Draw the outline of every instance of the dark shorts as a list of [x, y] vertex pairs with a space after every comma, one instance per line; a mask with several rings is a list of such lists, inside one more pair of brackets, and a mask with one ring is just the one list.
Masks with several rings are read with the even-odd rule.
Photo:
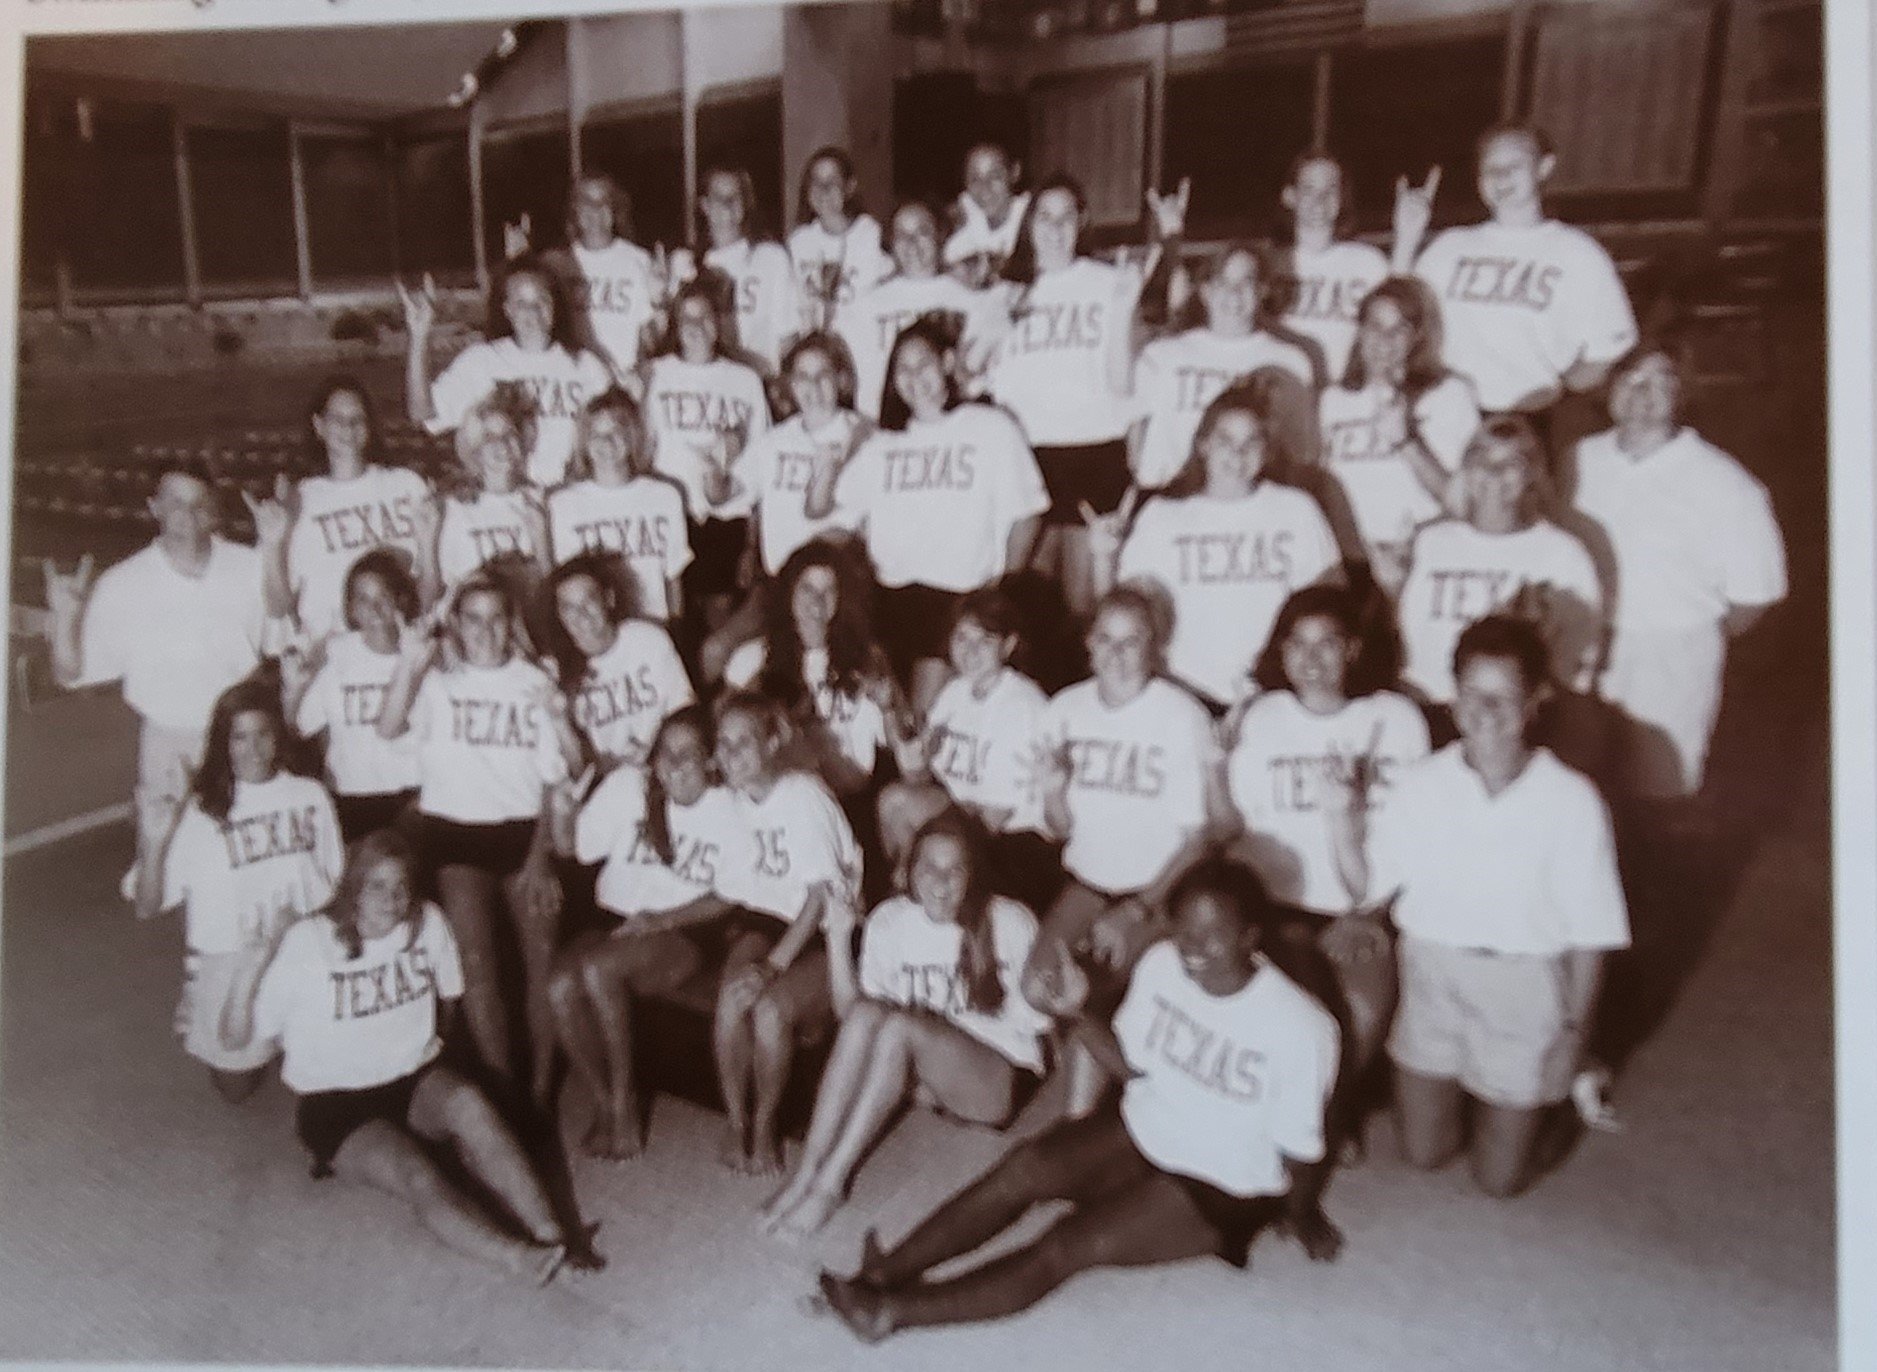
[[467, 866], [504, 878], [518, 871], [526, 860], [533, 844], [536, 820], [525, 819], [489, 824], [463, 823], [426, 814], [421, 816], [422, 828], [421, 849], [432, 871], [449, 866]]
[[332, 1176], [332, 1159], [350, 1136], [366, 1123], [379, 1119], [405, 1129], [414, 1092], [433, 1065], [427, 1065], [412, 1074], [369, 1088], [308, 1093], [299, 1097], [296, 1110], [296, 1134], [312, 1156], [311, 1175], [317, 1179]]
[[1000, 833], [991, 839], [992, 889], [1023, 903], [1036, 913], [1046, 912], [1060, 893], [1067, 878], [1061, 864], [1061, 844], [1033, 832]]
[[[741, 946], [762, 945], [762, 955], [778, 943], [789, 928], [788, 922], [768, 913], [738, 907], [707, 923], [689, 926], [682, 932], [699, 947], [707, 965], [721, 970]], [[746, 947], [741, 961], [749, 961], [749, 951]]]
[[1217, 1235], [1217, 1256], [1240, 1269], [1248, 1266], [1250, 1247], [1260, 1232], [1283, 1217], [1286, 1202], [1283, 1196], [1240, 1197], [1222, 1190], [1202, 1180], [1171, 1173], [1165, 1173], [1184, 1190], [1198, 1212]]
[[709, 519], [692, 525], [690, 532], [693, 559], [682, 574], [687, 616], [695, 614], [698, 598], [736, 595], [739, 591], [737, 580], [738, 567], [748, 545], [748, 519]]
[[416, 792], [412, 790], [392, 793], [352, 795], [335, 794], [334, 803], [342, 838], [348, 846], [373, 833], [386, 828], [403, 828], [402, 821], [414, 804]]
[[1041, 446], [1034, 451], [1051, 503], [1043, 518], [1046, 525], [1082, 525], [1080, 506], [1085, 502], [1097, 513], [1108, 513], [1117, 509], [1131, 481], [1124, 438], [1103, 443], [1068, 446]]
[[909, 684], [913, 665], [922, 659], [948, 660], [953, 617], [963, 594], [919, 585], [880, 589], [873, 618], [880, 642], [900, 680]]

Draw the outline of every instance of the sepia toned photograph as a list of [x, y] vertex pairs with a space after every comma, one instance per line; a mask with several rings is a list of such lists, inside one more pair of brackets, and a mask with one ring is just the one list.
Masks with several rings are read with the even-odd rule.
[[522, 15], [457, 4], [422, 22], [214, 28], [27, 35], [22, 50], [0, 989], [0, 1360], [59, 1362], [674, 1369], [1244, 1366], [1397, 1370], [1831, 1369], [1840, 1355], [1834, 1065], [1832, 459], [1828, 446], [1826, 3], [1810, 0], [854, 0]]

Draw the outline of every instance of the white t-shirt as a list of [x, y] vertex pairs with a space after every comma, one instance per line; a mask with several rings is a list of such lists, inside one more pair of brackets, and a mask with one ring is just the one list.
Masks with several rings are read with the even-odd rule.
[[[690, 363], [672, 354], [652, 360], [643, 410], [654, 445], [655, 470], [676, 481], [683, 490], [690, 518], [698, 523], [710, 518], [739, 518], [748, 514], [755, 498], [755, 488], [744, 463], [749, 445], [770, 429], [770, 413], [761, 377], [747, 366], [723, 356], [701, 364]], [[708, 456], [715, 450], [720, 430], [741, 429], [745, 437], [745, 450], [730, 462], [733, 481], [741, 485], [722, 506], [712, 506], [703, 489]]]
[[1285, 1158], [1309, 1164], [1324, 1158], [1324, 1112], [1337, 1077], [1340, 1035], [1332, 1015], [1274, 966], [1262, 964], [1243, 988], [1227, 997], [1212, 996], [1186, 975], [1173, 943], [1162, 941], [1143, 954], [1114, 1022], [1116, 1037], [1134, 1075], [1122, 1088], [1120, 1111], [1129, 1134], [1144, 1157], [1164, 1171], [1198, 1179], [1239, 1197], [1282, 1195], [1290, 1188]]
[[858, 214], [840, 235], [829, 232], [814, 218], [792, 230], [787, 244], [800, 295], [800, 326], [804, 331], [826, 327], [834, 312], [845, 307], [892, 272], [894, 263], [883, 248], [880, 225], [869, 214]]
[[1531, 409], [1533, 393], [1557, 393], [1564, 373], [1579, 362], [1608, 363], [1622, 356], [1638, 339], [1636, 322], [1623, 283], [1608, 253], [1589, 234], [1553, 219], [1526, 229], [1488, 223], [1447, 229], [1436, 236], [1419, 258], [1414, 270], [1436, 293], [1441, 307], [1444, 361], [1449, 368], [1471, 379], [1483, 410]]
[[219, 823], [203, 812], [193, 798], [187, 803], [164, 859], [163, 907], [185, 904], [186, 943], [192, 953], [225, 954], [264, 943], [272, 930], [321, 908], [331, 897], [345, 858], [332, 800], [318, 781], [283, 772], [258, 785], [237, 781], [227, 822]]
[[941, 689], [928, 712], [928, 732], [932, 740], [930, 774], [955, 801], [972, 807], [1011, 811], [1002, 832], [1034, 831], [1041, 829], [1041, 799], [1036, 780], [1034, 749], [1047, 699], [1035, 682], [1007, 666], [999, 671], [982, 700], [976, 697], [968, 680], [956, 676]]
[[810, 432], [801, 415], [795, 415], [751, 442], [743, 455], [741, 468], [752, 489], [756, 508], [759, 545], [764, 570], [771, 576], [777, 575], [788, 558], [804, 544], [830, 531], [844, 528], [844, 518], [838, 509], [823, 519], [809, 519], [805, 507], [812, 469], [817, 454], [828, 449], [845, 456], [852, 446], [854, 433], [862, 422], [857, 413], [842, 410], [823, 428]]
[[1496, 796], [1490, 796], [1455, 742], [1397, 774], [1393, 798], [1368, 827], [1371, 900], [1400, 891], [1393, 918], [1403, 933], [1448, 946], [1550, 956], [1572, 949], [1616, 949], [1629, 944], [1629, 927], [1608, 812], [1592, 783], [1543, 748], [1536, 749], [1524, 772]]
[[345, 631], [343, 596], [345, 578], [361, 554], [389, 544], [410, 553], [414, 569], [418, 542], [416, 515], [420, 503], [430, 498], [429, 482], [413, 470], [373, 465], [353, 480], [343, 481], [324, 475], [305, 478], [299, 484], [299, 506], [288, 544], [288, 577], [296, 596], [300, 627], [315, 638]]
[[542, 488], [555, 486], [563, 479], [576, 439], [576, 421], [588, 403], [607, 388], [612, 377], [604, 363], [588, 351], [573, 354], [557, 343], [540, 352], [525, 351], [512, 337], [469, 344], [432, 383], [431, 400], [435, 413], [426, 426], [433, 435], [453, 431], [475, 405], [489, 395], [502, 382], [521, 384], [534, 405], [537, 437], [528, 457], [528, 478]]
[[892, 1005], [921, 1009], [936, 1014], [1018, 1066], [1040, 1073], [1043, 1067], [1040, 1038], [1050, 1021], [1025, 1000], [1019, 988], [1021, 975], [1037, 936], [1037, 919], [1025, 906], [1004, 896], [991, 896], [986, 912], [1003, 1002], [994, 1013], [969, 1008], [967, 985], [959, 967], [964, 934], [958, 923], [934, 921], [914, 899], [901, 895], [889, 899], [874, 909], [863, 927], [858, 973], [861, 994]]
[[1578, 449], [1576, 507], [1599, 524], [1610, 541], [1616, 564], [1616, 599], [1612, 616], [1619, 629], [1680, 631], [1716, 625], [1733, 606], [1764, 606], [1784, 599], [1787, 589], [1784, 544], [1766, 489], [1735, 460], [1685, 427], [1667, 444], [1640, 461], [1618, 449], [1613, 430], [1584, 439]]
[[446, 586], [454, 587], [498, 555], [514, 553], [532, 560], [538, 552], [528, 513], [531, 505], [541, 499], [537, 491], [520, 489], [504, 493], [479, 491], [472, 500], [445, 499], [438, 541], [438, 572]]
[[409, 729], [418, 742], [422, 781], [418, 807], [424, 814], [465, 824], [492, 824], [539, 817], [542, 809], [544, 786], [566, 779], [566, 760], [539, 700], [552, 686], [545, 674], [531, 663], [515, 657], [501, 667], [485, 668], [463, 664], [452, 670], [433, 669], [421, 682], [409, 715]]
[[327, 640], [325, 661], [301, 700], [294, 727], [306, 737], [327, 734], [326, 765], [335, 791], [342, 795], [382, 795], [414, 789], [419, 783], [419, 763], [408, 734], [392, 741], [381, 738], [377, 726], [398, 659], [396, 654], [377, 654], [357, 632], [346, 632]]
[[1152, 489], [1166, 485], [1189, 460], [1199, 421], [1206, 407], [1235, 382], [1261, 368], [1274, 367], [1295, 375], [1306, 387], [1314, 384], [1312, 363], [1304, 350], [1260, 331], [1239, 338], [1218, 334], [1204, 327], [1150, 342], [1136, 359], [1133, 380], [1134, 417], [1146, 420], [1146, 427], [1134, 459], [1134, 472], [1141, 486]]
[[[1365, 545], [1405, 544], [1419, 526], [1443, 515], [1443, 504], [1424, 486], [1401, 449], [1384, 449], [1379, 431], [1380, 419], [1397, 393], [1390, 387], [1374, 382], [1358, 392], [1332, 385], [1319, 400], [1320, 463], [1341, 484]], [[1451, 374], [1419, 395], [1411, 408], [1412, 427], [1430, 454], [1450, 475], [1458, 471], [1467, 445], [1479, 427], [1480, 413], [1467, 382]]]
[[1072, 826], [1062, 857], [1070, 875], [1101, 892], [1116, 894], [1139, 891], [1161, 876], [1169, 860], [1206, 821], [1206, 781], [1219, 756], [1210, 716], [1184, 689], [1156, 677], [1131, 702], [1114, 709], [1103, 703], [1093, 678], [1069, 686], [1050, 699], [1040, 723], [1040, 746], [1051, 751], [1067, 746], [1072, 764], [1067, 803]]
[[1455, 690], [1451, 656], [1462, 632], [1472, 623], [1507, 606], [1528, 586], [1545, 588], [1543, 629], [1552, 651], [1554, 673], [1561, 683], [1582, 685], [1586, 666], [1601, 640], [1603, 598], [1595, 567], [1587, 551], [1575, 537], [1544, 520], [1510, 534], [1485, 534], [1462, 520], [1448, 519], [1424, 526], [1413, 540], [1410, 571], [1396, 605], [1404, 647], [1403, 678], [1438, 703], [1452, 702]]
[[878, 418], [888, 382], [886, 371], [891, 347], [901, 331], [920, 317], [933, 312], [953, 313], [963, 317], [961, 348], [984, 329], [984, 312], [997, 304], [993, 293], [972, 291], [952, 276], [940, 274], [924, 278], [895, 276], [862, 293], [836, 315], [835, 330], [851, 350], [856, 372], [856, 408], [870, 418]]
[[982, 208], [969, 194], [961, 194], [953, 204], [959, 221], [957, 229], [946, 239], [942, 255], [944, 264], [950, 268], [978, 255], [992, 258], [993, 271], [998, 270], [1014, 251], [1030, 201], [1030, 193], [1025, 192], [1014, 195], [1002, 223], [992, 226]]
[[[1039, 276], [1023, 300], [1021, 317], [1013, 319], [996, 348], [989, 380], [990, 393], [1016, 416], [1031, 444], [1038, 447], [1098, 444], [1122, 438], [1131, 416], [1127, 402], [1115, 393], [1109, 378], [1109, 354], [1114, 331], [1132, 327], [1120, 309], [1121, 274], [1114, 267], [1091, 258], [1079, 258], [1068, 266]], [[1006, 299], [1016, 298], [1006, 286]]]
[[1317, 252], [1294, 248], [1289, 255], [1289, 272], [1273, 277], [1273, 293], [1283, 325], [1315, 340], [1323, 351], [1330, 381], [1342, 378], [1357, 332], [1358, 309], [1365, 296], [1391, 274], [1388, 259], [1378, 248], [1358, 241], [1338, 241]]
[[[829, 681], [829, 655], [826, 649], [806, 649], [803, 656], [803, 680], [810, 690], [817, 716], [829, 727], [843, 755], [865, 773], [873, 772], [879, 752], [889, 745], [884, 716], [877, 704], [860, 691], [837, 691]], [[724, 683], [735, 689], [756, 689], [766, 663], [766, 644], [759, 638], [743, 642], [731, 655], [724, 666]]]
[[363, 941], [359, 958], [348, 959], [330, 918], [306, 919], [289, 931], [260, 982], [254, 1009], [256, 1038], [280, 1038], [284, 1051], [281, 1079], [295, 1093], [364, 1089], [398, 1080], [431, 1063], [439, 1055], [438, 1002], [460, 999], [465, 988], [457, 946], [442, 912], [433, 904], [425, 904], [414, 940], [405, 924], [381, 938]]
[[1323, 914], [1343, 914], [1354, 904], [1338, 873], [1328, 823], [1319, 801], [1326, 776], [1347, 783], [1357, 758], [1369, 759], [1368, 809], [1371, 814], [1389, 804], [1397, 771], [1429, 753], [1429, 734], [1421, 711], [1404, 696], [1388, 691], [1351, 699], [1334, 716], [1313, 715], [1287, 689], [1263, 694], [1244, 714], [1238, 740], [1227, 760], [1227, 785], [1250, 838], [1249, 857], [1275, 899]]
[[770, 375], [777, 369], [784, 345], [799, 326], [799, 299], [793, 268], [787, 250], [773, 242], [755, 243], [743, 240], [726, 248], [713, 248], [705, 253], [705, 265], [726, 274], [734, 284], [734, 312], [740, 346], [760, 360]]
[[780, 776], [760, 802], [739, 794], [733, 798], [749, 861], [724, 869], [718, 894], [739, 905], [792, 921], [801, 913], [813, 885], [826, 883], [851, 902], [859, 891], [862, 857], [844, 812], [818, 777], [790, 771]]
[[259, 663], [266, 623], [259, 556], [253, 548], [214, 537], [202, 576], [180, 573], [155, 542], [102, 573], [85, 608], [80, 631], [82, 685], [122, 680], [124, 697], [131, 708], [155, 726], [196, 733], [206, 728], [216, 699], [223, 691], [249, 675]]
[[1144, 580], [1157, 583], [1170, 594], [1176, 617], [1166, 656], [1168, 673], [1222, 704], [1239, 699], [1282, 605], [1294, 590], [1318, 581], [1341, 561], [1332, 531], [1315, 499], [1300, 490], [1263, 480], [1247, 496], [1226, 501], [1202, 495], [1181, 499], [1154, 498], [1141, 508], [1121, 550], [1116, 574], [1121, 581]]
[[649, 619], [664, 621], [671, 615], [667, 583], [678, 578], [692, 560], [683, 491], [671, 480], [644, 475], [617, 486], [606, 486], [589, 479], [564, 486], [548, 495], [547, 510], [553, 559], [558, 564], [584, 552], [604, 550], [621, 553], [632, 573], [638, 597], [636, 611]]
[[674, 855], [668, 864], [653, 847], [646, 833], [647, 773], [636, 767], [620, 767], [608, 774], [581, 808], [575, 827], [575, 855], [581, 863], [604, 862], [596, 884], [596, 900], [603, 909], [621, 917], [675, 910], [713, 892], [729, 870], [750, 865], [751, 857], [743, 850], [750, 836], [738, 816], [732, 794], [722, 787], [710, 787], [689, 807], [666, 801], [666, 821]]
[[576, 241], [570, 245], [570, 256], [578, 269], [575, 308], [584, 314], [593, 337], [618, 372], [630, 372], [639, 362], [643, 330], [652, 316], [653, 278], [654, 264], [650, 253], [627, 240], [615, 238], [607, 247], [594, 252]]
[[586, 675], [570, 702], [571, 715], [598, 755], [615, 759], [649, 748], [654, 733], [668, 715], [696, 699], [691, 681], [666, 629], [647, 621], [629, 618], [621, 623], [613, 645], [589, 663]]
[[835, 484], [835, 504], [850, 524], [861, 529], [881, 587], [917, 585], [962, 593], [983, 587], [1005, 574], [1010, 531], [1020, 522], [1049, 508], [1049, 500], [1040, 471], [1021, 430], [1002, 410], [968, 401], [929, 421], [910, 420], [905, 431], [881, 430], [868, 439], [842, 470]]

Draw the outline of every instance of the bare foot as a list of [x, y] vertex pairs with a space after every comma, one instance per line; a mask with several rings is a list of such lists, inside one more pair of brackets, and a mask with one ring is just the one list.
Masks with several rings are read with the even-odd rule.
[[727, 1122], [718, 1147], [718, 1161], [723, 1167], [734, 1172], [743, 1173], [749, 1171], [749, 1158], [743, 1139], [742, 1129], [734, 1123]]
[[644, 1149], [644, 1128], [637, 1109], [629, 1107], [615, 1112], [612, 1117], [608, 1150], [601, 1155], [612, 1161], [623, 1161], [637, 1157]]
[[783, 1233], [801, 1237], [812, 1235], [822, 1229], [841, 1204], [840, 1194], [814, 1186], [781, 1221], [780, 1229]]
[[529, 1245], [529, 1258], [523, 1262], [523, 1275], [538, 1287], [544, 1287], [551, 1283], [567, 1263], [568, 1251], [566, 1244], [557, 1242], [546, 1246]]
[[603, 1112], [596, 1110], [590, 1126], [582, 1138], [581, 1151], [589, 1157], [602, 1158], [609, 1157], [612, 1146], [612, 1138], [608, 1122]]
[[764, 1230], [772, 1230], [799, 1202], [808, 1189], [812, 1176], [804, 1158], [784, 1184], [773, 1193], [763, 1206], [761, 1226]]
[[782, 1175], [785, 1169], [785, 1165], [779, 1145], [773, 1142], [766, 1142], [759, 1145], [748, 1154], [746, 1170], [750, 1175], [760, 1177], [774, 1177]]
[[828, 1308], [841, 1319], [858, 1338], [869, 1344], [878, 1343], [892, 1332], [891, 1314], [885, 1307], [883, 1294], [868, 1286], [823, 1271], [818, 1283], [821, 1294]]

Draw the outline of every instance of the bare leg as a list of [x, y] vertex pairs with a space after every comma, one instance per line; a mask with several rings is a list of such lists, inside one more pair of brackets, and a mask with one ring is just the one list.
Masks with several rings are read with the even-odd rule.
[[613, 1093], [601, 1028], [581, 975], [580, 961], [587, 948], [583, 945], [570, 950], [559, 960], [548, 984], [548, 1000], [556, 1019], [557, 1035], [574, 1072], [594, 1105], [590, 1126], [582, 1141], [582, 1149], [591, 1155], [606, 1156], [610, 1151], [608, 1103]]
[[418, 1084], [411, 1103], [409, 1121], [412, 1131], [426, 1140], [451, 1142], [470, 1171], [495, 1192], [537, 1244], [558, 1243], [561, 1231], [544, 1188], [530, 1160], [484, 1096], [467, 1081], [442, 1067], [432, 1068]]
[[557, 1262], [554, 1251], [537, 1248], [498, 1230], [453, 1189], [412, 1139], [384, 1120], [372, 1120], [350, 1135], [334, 1157], [334, 1174], [406, 1200], [426, 1229], [454, 1252], [513, 1274], [539, 1277], [548, 1274], [550, 1261]]
[[252, 1096], [264, 1079], [267, 1067], [263, 1066], [243, 1071], [236, 1071], [214, 1068], [208, 1069], [212, 1084], [221, 1098], [231, 1104], [240, 1104]]
[[602, 1132], [610, 1142], [600, 1155], [618, 1159], [636, 1156], [643, 1148], [643, 1128], [634, 1073], [631, 1019], [633, 993], [638, 989], [652, 995], [676, 986], [694, 971], [698, 960], [696, 946], [678, 934], [612, 938], [593, 948], [582, 960], [581, 968], [588, 1004], [600, 1026], [611, 1091], [603, 1106], [606, 1122]]
[[525, 1011], [529, 1035], [529, 1083], [534, 1102], [545, 1111], [548, 1102], [556, 1045], [555, 1018], [547, 996], [547, 983], [555, 961], [560, 925], [559, 912], [549, 915], [529, 914], [518, 899], [512, 878], [503, 883], [504, 897], [516, 923], [524, 973]]
[[498, 1081], [512, 1080], [508, 1017], [501, 993], [495, 945], [495, 919], [500, 886], [494, 877], [476, 868], [449, 864], [438, 871], [436, 878], [440, 901], [458, 946], [464, 978], [464, 1012], [470, 1038], [483, 1065]]
[[1533, 1159], [1534, 1145], [1547, 1112], [1544, 1107], [1515, 1108], [1476, 1102], [1470, 1163], [1472, 1177], [1483, 1192], [1501, 1198], [1515, 1196], [1525, 1189], [1534, 1178]]
[[1398, 1133], [1404, 1158], [1412, 1166], [1432, 1170], [1445, 1166], [1461, 1151], [1464, 1094], [1457, 1081], [1426, 1076], [1397, 1065], [1395, 1075], [1395, 1101]]
[[793, 1062], [798, 1028], [833, 1013], [826, 952], [803, 954], [759, 996], [749, 1015], [754, 1037], [754, 1109], [751, 1119], [749, 1166], [754, 1175], [779, 1175], [784, 1167], [777, 1130], [777, 1116]]
[[749, 1159], [748, 1106], [754, 1055], [750, 1012], [754, 997], [733, 990], [736, 971], [766, 951], [759, 941], [747, 940], [733, 949], [725, 967], [713, 1025], [713, 1048], [726, 1119], [725, 1133], [718, 1153], [721, 1164], [735, 1171], [747, 1170]]
[[822, 1163], [837, 1142], [866, 1078], [880, 1027], [887, 1022], [889, 1010], [876, 1001], [858, 1000], [843, 1021], [818, 1088], [816, 1102], [802, 1151], [791, 1177], [764, 1207], [764, 1228], [770, 1228], [793, 1209], [815, 1183]]
[[1094, 609], [1095, 597], [1091, 558], [1086, 531], [1079, 526], [1063, 525], [1054, 530], [1060, 542], [1060, 585], [1064, 599], [1072, 613], [1078, 616], [1087, 616]]

